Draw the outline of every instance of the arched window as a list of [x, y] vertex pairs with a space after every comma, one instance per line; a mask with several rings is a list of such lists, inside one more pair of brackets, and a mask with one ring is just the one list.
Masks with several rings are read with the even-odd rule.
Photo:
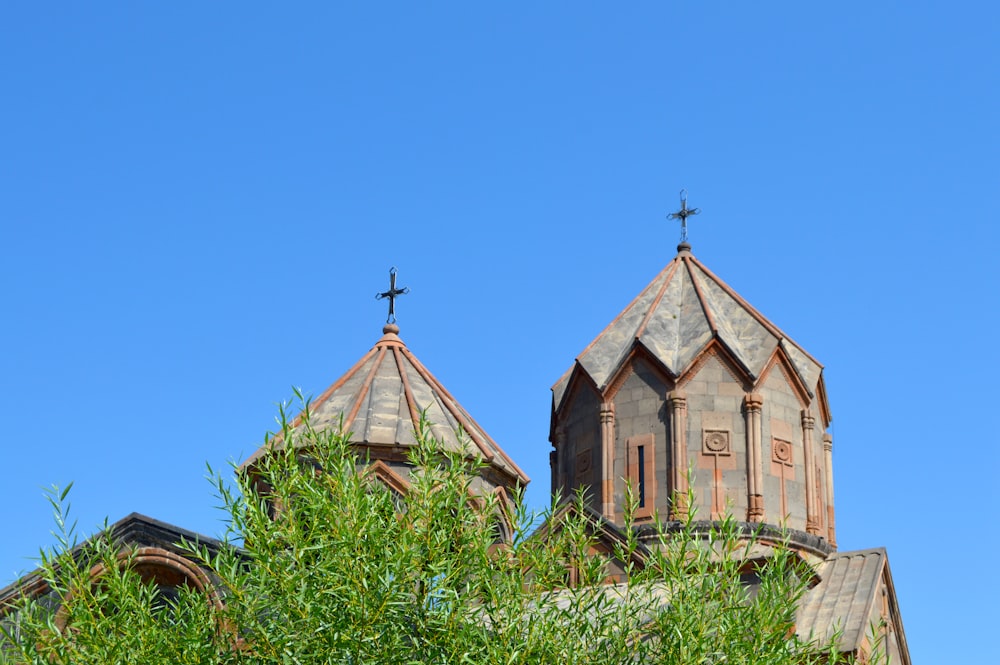
[[[127, 569], [135, 573], [143, 583], [155, 586], [158, 592], [156, 608], [165, 608], [176, 598], [181, 587], [186, 587], [204, 594], [208, 603], [220, 610], [223, 606], [221, 595], [204, 571], [186, 559], [170, 551], [156, 547], [143, 547], [132, 550], [122, 551], [117, 558], [119, 569]], [[106, 564], [99, 564], [90, 571], [90, 585], [99, 585], [103, 576], [107, 574]], [[60, 630], [66, 627], [69, 619], [65, 602], [56, 613], [55, 624]], [[76, 592], [71, 590], [65, 601], [69, 602]]]

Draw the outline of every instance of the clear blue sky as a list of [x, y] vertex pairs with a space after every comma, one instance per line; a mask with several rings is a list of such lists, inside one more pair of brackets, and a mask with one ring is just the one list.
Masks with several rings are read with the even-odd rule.
[[679, 229], [667, 219], [683, 186], [703, 213], [692, 221], [693, 253], [824, 363], [834, 419], [836, 501], [841, 549], [887, 546], [915, 663], [995, 661], [996, 529], [989, 523], [998, 503], [996, 429], [998, 238], [1000, 203], [1000, 17], [994, 3], [604, 3], [445, 3], [285, 4], [243, 3], [5, 4], [0, 9], [0, 221], [2, 225], [0, 407], [8, 434], [2, 449], [0, 586], [30, 567], [52, 524], [40, 487], [74, 481], [73, 508], [85, 531], [135, 511], [212, 535], [221, 530], [204, 467], [243, 458], [257, 447], [293, 384], [318, 395], [378, 339], [386, 312], [374, 299], [393, 264], [412, 293], [399, 301], [400, 336], [534, 480], [528, 499], [541, 507], [548, 493], [549, 388], [584, 347], [674, 255]]

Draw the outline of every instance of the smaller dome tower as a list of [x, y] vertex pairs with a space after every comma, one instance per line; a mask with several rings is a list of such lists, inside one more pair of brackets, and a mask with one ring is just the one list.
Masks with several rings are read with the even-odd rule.
[[[344, 431], [352, 433], [351, 443], [389, 484], [405, 488], [411, 472], [407, 450], [416, 444], [415, 429], [424, 413], [431, 433], [448, 450], [480, 455], [487, 463], [473, 485], [473, 491], [484, 494], [503, 488], [509, 494], [516, 486], [528, 484], [528, 477], [412, 353], [398, 336], [399, 328], [395, 323], [387, 323], [377, 344], [311, 404], [310, 423], [318, 430], [340, 426], [342, 418]], [[250, 466], [268, 450], [264, 446], [244, 462], [243, 467]], [[291, 424], [296, 427], [301, 421], [297, 419]]]
[[[471, 485], [472, 491], [482, 495], [500, 490], [509, 495], [515, 488], [528, 485], [529, 478], [401, 341], [395, 318], [395, 298], [408, 292], [409, 288], [396, 286], [396, 268], [389, 270], [390, 289], [375, 296], [388, 301], [388, 316], [381, 339], [352, 368], [310, 404], [310, 424], [318, 430], [340, 427], [351, 434], [351, 445], [360, 453], [359, 460], [367, 460], [375, 475], [397, 492], [404, 494], [409, 483], [411, 466], [408, 450], [417, 444], [415, 433], [423, 415], [430, 434], [449, 451], [480, 456], [486, 463]], [[265, 445], [242, 463], [241, 468], [249, 468], [268, 450]], [[301, 414], [292, 424], [293, 429], [301, 425]]]

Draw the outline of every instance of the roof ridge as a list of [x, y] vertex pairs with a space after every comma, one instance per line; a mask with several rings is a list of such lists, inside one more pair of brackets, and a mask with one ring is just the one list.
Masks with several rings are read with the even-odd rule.
[[809, 385], [808, 377], [805, 376], [803, 371], [795, 361], [789, 349], [785, 344], [787, 338], [781, 338], [772, 354], [772, 357], [780, 352], [780, 356], [791, 369], [802, 386], [811, 399], [815, 395]]
[[[884, 553], [880, 553], [875, 562], [876, 569], [873, 582], [862, 611], [861, 615], [867, 620], [871, 615], [877, 593], [879, 582], [883, 577], [887, 558]], [[862, 573], [868, 568], [869, 558], [874, 552], [864, 555], [865, 561], [862, 567]], [[860, 635], [858, 639], [858, 644], [864, 636], [864, 631], [860, 631]]]
[[[378, 352], [380, 345], [376, 344], [358, 361], [343, 375], [330, 386], [318, 397], [310, 402], [311, 407], [321, 405], [328, 401], [332, 395], [356, 374], [358, 370], [362, 367]], [[289, 425], [294, 428], [302, 423], [303, 412], [296, 415]]]
[[[378, 351], [380, 345], [376, 344], [366, 353], [344, 374], [315, 399], [308, 402], [309, 411], [313, 412], [318, 407], [328, 401], [334, 393], [350, 380]], [[244, 469], [254, 462], [272, 445], [283, 440], [283, 433], [279, 431], [266, 439], [265, 444], [261, 446], [239, 465], [239, 469]], [[305, 410], [299, 413], [287, 424], [291, 430], [302, 425]]]
[[872, 554], [879, 554], [885, 556], [887, 553], [887, 548], [883, 546], [879, 546], [875, 547], [855, 550], [839, 551], [830, 554], [829, 559], [853, 556], [866, 556]]
[[438, 400], [442, 407], [454, 417], [488, 460], [492, 460], [494, 453], [488, 449], [485, 442], [480, 440], [470, 423], [471, 418], [459, 410], [452, 408], [456, 401], [437, 379], [416, 358], [409, 350], [404, 348], [403, 351], [420, 376], [435, 389], [444, 396], [448, 398], [448, 403], [443, 400]]
[[[384, 359], [386, 351], [386, 346], [377, 346], [379, 352], [359, 391], [349, 414], [345, 417], [343, 428], [345, 431], [349, 431], [360, 409], [362, 403], [367, 395], [373, 381], [381, 364]], [[366, 428], [370, 425], [366, 420]], [[367, 431], [364, 438], [367, 440]]]
[[786, 339], [812, 361], [822, 368], [823, 365], [775, 324], [741, 296], [723, 280], [716, 275], [693, 255], [686, 258], [695, 265], [708, 277], [738, 302], [749, 313], [774, 335], [780, 339]]
[[719, 338], [718, 328], [713, 315], [709, 307], [704, 294], [698, 281], [695, 277], [689, 261], [696, 261], [693, 256], [685, 257], [685, 266], [692, 283], [698, 301], [709, 325], [709, 328], [715, 338]]
[[[467, 412], [448, 390], [416, 357], [405, 345], [401, 350], [424, 380], [443, 396], [447, 398], [447, 403], [441, 403], [462, 426], [469, 436], [490, 462], [496, 456], [500, 457], [522, 481], [528, 482], [528, 476], [506, 453], [497, 443]], [[485, 440], [480, 440], [480, 435]]]
[[635, 332], [634, 338], [638, 340], [643, 334], [653, 314], [659, 306], [662, 299], [672, 282], [673, 278], [676, 273], [679, 262], [675, 261], [671, 261], [666, 268], [670, 268], [670, 272], [666, 277], [657, 294]]
[[403, 355], [398, 347], [393, 346], [393, 354], [403, 387], [404, 395], [414, 429], [419, 421], [419, 416], [416, 406], [416, 400], [413, 394], [403, 362]]
[[675, 257], [662, 269], [653, 278], [614, 318], [611, 322], [606, 325], [601, 331], [578, 355], [576, 359], [579, 362], [597, 343], [631, 309], [663, 275], [672, 265], [679, 261], [679, 257]]

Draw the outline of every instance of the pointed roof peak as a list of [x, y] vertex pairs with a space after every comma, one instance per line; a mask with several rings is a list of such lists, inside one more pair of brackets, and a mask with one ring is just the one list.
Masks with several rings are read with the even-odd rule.
[[[383, 335], [357, 363], [310, 404], [310, 424], [316, 429], [339, 428], [352, 433], [351, 442], [357, 446], [388, 449], [413, 447], [417, 442], [416, 431], [424, 420], [428, 432], [450, 451], [481, 456], [486, 463], [505, 477], [508, 486], [528, 484], [529, 478], [457, 401], [432, 373], [411, 352], [398, 335], [399, 327], [390, 321], [383, 328]], [[256, 452], [241, 465], [245, 468], [266, 452], [266, 446]], [[292, 422], [292, 428], [301, 426], [301, 416]]]
[[[692, 255], [689, 243], [683, 242], [678, 246], [678, 254], [584, 350], [578, 357], [576, 365], [590, 377], [599, 390], [603, 391], [615, 377], [619, 368], [636, 345], [644, 347], [674, 378], [683, 375], [714, 340], [723, 345], [753, 381], [759, 379], [779, 346], [784, 349], [810, 396], [816, 388], [822, 368], [819, 363]], [[562, 402], [571, 372], [565, 374], [554, 387], [556, 406]]]

